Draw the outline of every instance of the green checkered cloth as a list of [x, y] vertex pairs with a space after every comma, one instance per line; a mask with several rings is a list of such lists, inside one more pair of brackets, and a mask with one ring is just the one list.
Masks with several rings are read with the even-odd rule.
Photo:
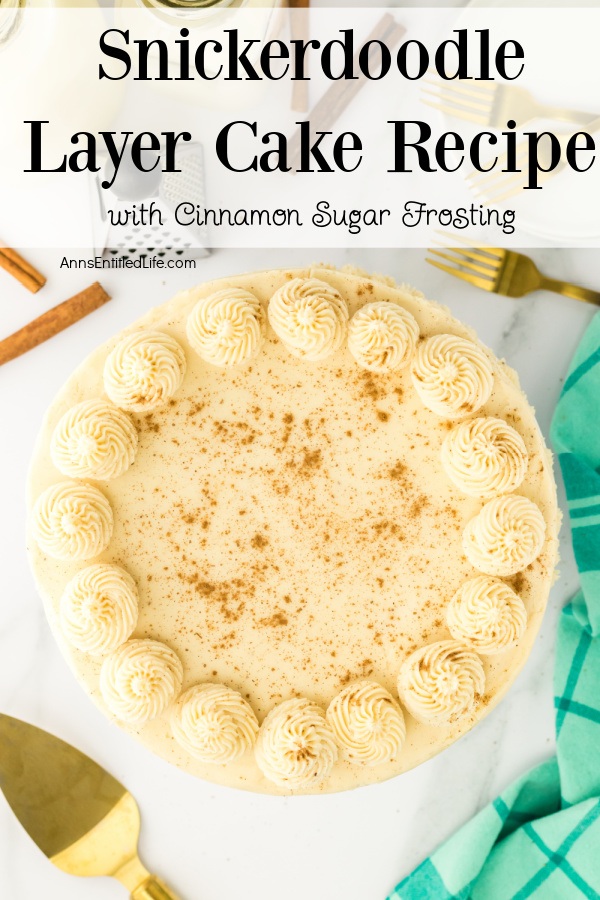
[[530, 897], [561, 900], [584, 897], [600, 899], [600, 313], [592, 321], [573, 359], [553, 420], [551, 436], [564, 478], [572, 528], [574, 552], [580, 575], [581, 589], [561, 614], [554, 675], [557, 749], [556, 757], [531, 770], [473, 818], [396, 887], [387, 900], [524, 900]]

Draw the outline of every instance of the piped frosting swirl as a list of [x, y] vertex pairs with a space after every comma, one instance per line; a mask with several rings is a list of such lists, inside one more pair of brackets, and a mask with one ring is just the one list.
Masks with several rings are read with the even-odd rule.
[[473, 342], [450, 334], [440, 334], [427, 338], [418, 348], [413, 360], [411, 373], [414, 386], [423, 404], [430, 410], [438, 415], [453, 419], [463, 418], [477, 411], [488, 401], [493, 385], [493, 375], [489, 359], [483, 350]]
[[119, 566], [98, 563], [81, 570], [67, 585], [60, 600], [59, 614], [62, 631], [73, 646], [87, 654], [98, 655], [110, 652], [128, 639], [135, 627], [138, 615], [138, 592], [133, 578]]
[[390, 762], [397, 758], [403, 744], [406, 732], [404, 718], [401, 708], [389, 692], [376, 682], [366, 680], [346, 686], [331, 702], [326, 713], [326, 719], [331, 728], [344, 758], [353, 763], [371, 767]]
[[32, 510], [31, 525], [32, 536], [43, 551], [53, 559], [74, 561], [91, 559], [105, 550], [111, 540], [113, 529], [113, 514], [110, 504], [102, 492], [90, 484], [65, 481], [49, 487], [39, 496]]
[[74, 478], [92, 478], [100, 480], [108, 480], [118, 477], [126, 471], [134, 460], [138, 444], [137, 432], [128, 415], [112, 404], [101, 400], [90, 400], [81, 402], [66, 412], [59, 421], [51, 437], [50, 452], [54, 465], [62, 474]]
[[174, 737], [189, 754], [205, 763], [214, 764], [224, 764], [234, 761], [254, 745], [259, 727], [257, 719], [252, 709], [240, 693], [223, 685], [211, 684], [198, 684], [181, 695], [174, 709], [171, 726]]
[[522, 496], [511, 495], [493, 499], [484, 505], [480, 513], [468, 523], [463, 534], [463, 549], [470, 563], [481, 572], [488, 575], [507, 576], [513, 575], [525, 568], [537, 558], [543, 548], [546, 526], [542, 513], [535, 503]]
[[527, 613], [522, 600], [504, 581], [487, 576], [478, 576], [464, 583], [455, 594], [447, 608], [446, 614], [448, 627], [453, 638], [465, 642], [482, 655], [491, 655], [501, 652], [515, 644], [524, 633], [527, 622]]
[[485, 677], [481, 661], [474, 651], [461, 642], [453, 640], [443, 640], [423, 647], [412, 653], [404, 662], [401, 668], [398, 681], [398, 691], [409, 712], [421, 723], [436, 726], [446, 726], [454, 723], [473, 711], [485, 688]]
[[100, 689], [104, 700], [111, 713], [120, 720], [133, 724], [143, 724], [159, 716], [175, 699], [180, 692], [183, 675], [183, 666], [178, 656], [166, 645], [158, 641], [147, 639], [133, 639], [121, 645], [103, 662], [100, 675]]
[[524, 441], [517, 431], [501, 419], [492, 417], [480, 417], [458, 424], [447, 436], [442, 446], [441, 461], [446, 474], [459, 489], [468, 495], [487, 499], [516, 490], [525, 478], [528, 462], [528, 456]]
[[197, 302], [187, 321], [187, 334], [190, 344], [202, 359], [214, 365], [223, 367], [238, 365], [257, 356], [264, 342], [266, 329], [266, 316], [258, 298], [248, 291], [237, 288], [229, 288], [217, 292]]
[[327, 283], [315, 278], [296, 278], [289, 281], [275, 292], [269, 301], [268, 316], [271, 326], [276, 334], [293, 355], [309, 361], [318, 361], [326, 358], [341, 347], [346, 336], [348, 319], [348, 309], [346, 301], [338, 291]]
[[104, 370], [104, 384], [107, 395], [118, 407], [135, 412], [148, 412], [165, 404], [176, 392], [182, 383], [186, 368], [186, 362], [183, 350], [177, 341], [168, 335], [157, 331], [139, 331], [128, 336], [119, 342], [106, 359]]
[[307, 699], [300, 698], [285, 701], [273, 709], [266, 717], [260, 729], [255, 749], [256, 762], [265, 777], [280, 787], [293, 790], [317, 784], [329, 776], [338, 754], [333, 733], [327, 723], [322, 709]]
[[408, 364], [414, 354], [419, 334], [419, 327], [413, 315], [396, 303], [384, 300], [367, 303], [356, 312], [350, 321], [348, 331], [348, 348], [357, 362], [361, 367], [374, 372], [386, 372], [403, 367]]

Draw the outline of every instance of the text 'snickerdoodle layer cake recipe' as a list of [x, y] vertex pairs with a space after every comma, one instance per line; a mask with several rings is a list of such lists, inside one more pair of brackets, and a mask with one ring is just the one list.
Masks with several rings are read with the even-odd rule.
[[420, 291], [356, 272], [324, 267], [260, 272], [210, 282], [178, 295], [94, 352], [72, 376], [49, 409], [31, 465], [29, 546], [33, 567], [55, 635], [79, 680], [104, 712], [151, 749], [196, 776], [244, 789], [278, 794], [340, 791], [391, 777], [426, 760], [470, 729], [504, 694], [525, 661], [538, 629], [554, 575], [559, 520], [550, 454], [514, 373], [443, 307], [424, 298]]

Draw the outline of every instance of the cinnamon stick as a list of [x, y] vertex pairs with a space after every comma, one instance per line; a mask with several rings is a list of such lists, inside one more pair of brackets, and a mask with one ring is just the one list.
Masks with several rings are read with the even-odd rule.
[[[292, 39], [307, 41], [309, 36], [309, 12], [310, 0], [289, 0], [289, 5], [291, 12], [291, 33]], [[293, 80], [291, 107], [293, 111], [304, 113], [308, 112], [309, 104], [309, 82], [306, 80]]]
[[[348, 106], [366, 82], [366, 78], [362, 76], [356, 79], [335, 81], [316, 104], [310, 114], [310, 119], [315, 131], [327, 130], [335, 122]], [[382, 41], [391, 49], [398, 43], [405, 32], [405, 28], [395, 20], [391, 14], [386, 13], [377, 24], [366, 41]], [[300, 128], [294, 134], [289, 142], [288, 164], [291, 168], [291, 173], [294, 174], [300, 162], [301, 152], [301, 143]], [[360, 49], [355, 52], [354, 60], [357, 69]], [[374, 50], [370, 47], [369, 57]]]
[[0, 246], [0, 265], [32, 293], [36, 293], [46, 282], [46, 278], [14, 250], [7, 247]]
[[81, 292], [49, 310], [4, 340], [0, 342], [0, 366], [18, 357], [54, 336], [101, 306], [111, 299], [99, 283], [96, 282]]

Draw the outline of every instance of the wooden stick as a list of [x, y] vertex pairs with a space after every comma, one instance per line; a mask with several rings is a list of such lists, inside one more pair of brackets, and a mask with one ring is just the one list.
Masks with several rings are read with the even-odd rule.
[[[322, 97], [316, 104], [311, 112], [310, 119], [315, 131], [327, 130], [340, 116], [365, 84], [367, 80], [364, 76], [349, 81], [341, 80], [332, 84]], [[378, 23], [366, 41], [381, 40], [391, 49], [397, 44], [405, 32], [405, 28], [391, 15], [387, 12]], [[291, 174], [294, 174], [300, 162], [301, 152], [301, 144], [300, 129], [298, 129], [291, 138], [289, 142], [288, 164], [291, 168]], [[355, 65], [358, 69], [358, 57], [361, 50], [357, 50], [354, 59]]]
[[32, 293], [36, 293], [46, 282], [46, 278], [24, 259], [16, 251], [9, 248], [0, 246], [0, 265]]
[[[296, 39], [304, 41], [308, 40], [309, 34], [309, 14], [310, 0], [289, 0], [289, 4], [291, 12], [291, 33], [292, 39]], [[309, 80], [293, 80], [291, 110], [301, 113], [306, 113], [309, 108]]]
[[101, 306], [111, 299], [97, 281], [89, 287], [43, 314], [18, 331], [14, 333], [0, 343], [0, 366], [18, 357], [54, 336]]

